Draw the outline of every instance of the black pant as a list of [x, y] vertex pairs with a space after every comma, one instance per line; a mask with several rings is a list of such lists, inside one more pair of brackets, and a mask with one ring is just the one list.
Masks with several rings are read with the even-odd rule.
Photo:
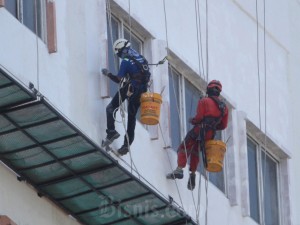
[[[127, 96], [127, 92], [130, 84], [126, 84], [116, 93], [112, 100], [109, 104], [106, 109], [107, 119], [107, 133], [111, 130], [115, 130], [115, 126], [114, 113], [116, 113], [116, 108], [118, 108], [124, 100], [128, 99], [129, 104], [128, 105], [128, 114], [127, 131], [128, 137], [128, 141], [125, 134], [124, 141], [124, 145], [128, 145], [129, 140], [129, 145], [131, 145], [134, 139], [134, 132], [136, 124], [136, 115], [138, 110], [140, 106], [140, 100], [141, 94], [147, 90], [146, 87], [142, 87], [138, 88], [134, 87], [130, 87], [133, 92], [133, 94], [129, 97]], [[120, 99], [119, 97], [121, 97], [121, 101]]]

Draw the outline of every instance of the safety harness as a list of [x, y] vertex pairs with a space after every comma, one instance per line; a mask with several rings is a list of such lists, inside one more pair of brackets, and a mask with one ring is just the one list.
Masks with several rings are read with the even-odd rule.
[[199, 135], [197, 139], [200, 143], [200, 147], [202, 152], [203, 164], [204, 162], [205, 167], [207, 167], [207, 163], [205, 151], [205, 140], [206, 132], [210, 130], [214, 131], [213, 132], [213, 139], [214, 139], [217, 127], [220, 123], [225, 113], [226, 106], [225, 102], [221, 100], [217, 97], [213, 96], [209, 96], [218, 106], [218, 107], [221, 112], [220, 116], [218, 117], [207, 116], [202, 119], [200, 126], [200, 130]]
[[131, 56], [126, 56], [131, 60], [137, 65], [140, 70], [140, 72], [134, 74], [130, 74], [130, 79], [135, 81], [139, 83], [140, 84], [145, 84], [145, 85], [149, 82], [151, 73], [150, 73], [149, 69], [148, 62], [143, 56], [141, 56], [143, 60], [142, 59], [143, 63], [142, 63], [135, 58]]

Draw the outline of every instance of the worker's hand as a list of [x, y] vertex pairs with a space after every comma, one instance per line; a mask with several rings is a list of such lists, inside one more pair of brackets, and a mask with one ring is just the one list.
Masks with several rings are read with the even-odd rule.
[[109, 73], [108, 69], [104, 68], [101, 70], [103, 75], [106, 76], [108, 76], [108, 72]]
[[195, 122], [194, 122], [193, 118], [189, 118], [189, 124], [190, 122], [193, 126]]

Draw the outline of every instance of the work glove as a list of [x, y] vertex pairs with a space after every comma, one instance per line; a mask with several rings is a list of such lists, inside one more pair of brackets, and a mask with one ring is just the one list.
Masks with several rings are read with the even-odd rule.
[[196, 124], [194, 118], [189, 118], [189, 120], [188, 120], [190, 124], [195, 125]]
[[108, 69], [105, 68], [104, 67], [101, 71], [104, 76], [108, 76], [109, 72]]

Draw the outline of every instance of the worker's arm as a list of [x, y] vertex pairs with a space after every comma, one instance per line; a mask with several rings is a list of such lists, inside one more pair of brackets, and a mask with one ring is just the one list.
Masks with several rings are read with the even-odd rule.
[[121, 79], [121, 78], [117, 76], [112, 74], [113, 73], [108, 73], [107, 75], [110, 79], [116, 83], [120, 83]]
[[102, 74], [108, 77], [113, 81], [116, 83], [120, 83], [121, 79], [126, 76], [126, 75], [128, 72], [128, 66], [130, 66], [130, 64], [128, 60], [122, 60], [118, 74], [119, 75], [115, 75], [110, 72], [106, 69], [102, 69]]
[[192, 118], [191, 122], [193, 125], [200, 124], [204, 116], [205, 108], [205, 101], [204, 99], [200, 99], [198, 103], [196, 116], [193, 118]]
[[221, 121], [217, 126], [216, 129], [218, 130], [222, 130], [226, 128], [228, 124], [228, 109], [226, 106], [225, 110], [224, 115]]

